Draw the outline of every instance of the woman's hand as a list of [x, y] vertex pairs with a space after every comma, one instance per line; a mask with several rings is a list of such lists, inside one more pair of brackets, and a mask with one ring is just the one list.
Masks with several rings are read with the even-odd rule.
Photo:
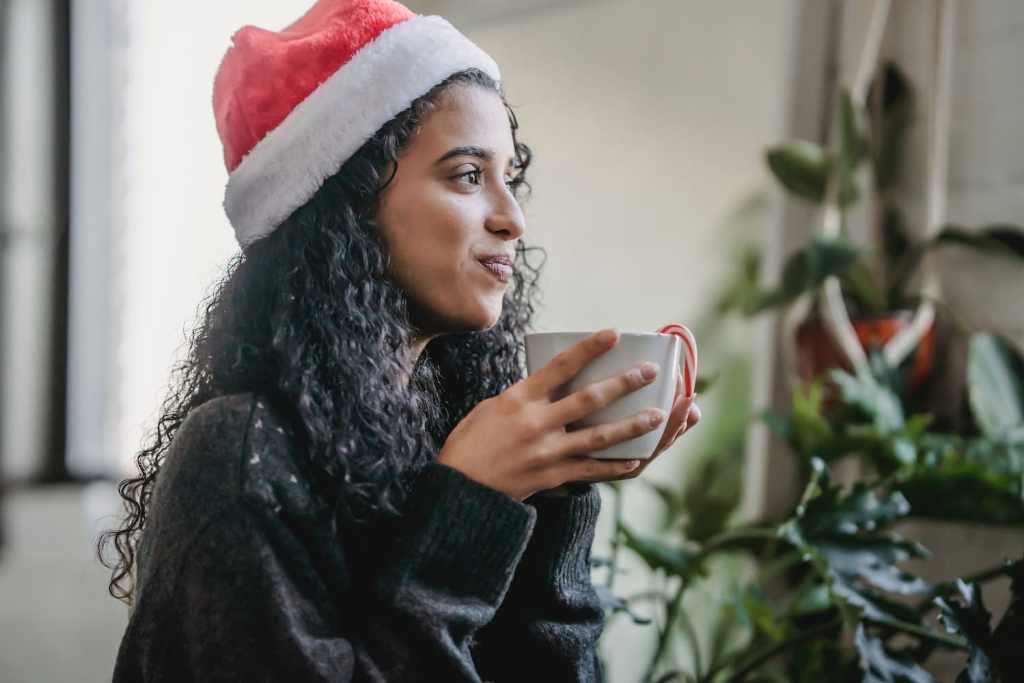
[[[600, 409], [621, 397], [651, 383], [657, 373], [644, 378], [639, 367], [587, 386], [557, 401], [551, 401], [555, 392], [574, 377], [590, 362], [614, 346], [620, 337], [615, 330], [604, 330], [588, 337], [554, 357], [548, 364], [496, 396], [481, 402], [452, 430], [438, 456], [438, 462], [459, 470], [469, 477], [521, 501], [539, 491], [553, 489], [567, 482], [594, 482], [628, 478], [643, 465], [637, 461], [605, 460], [587, 457], [592, 453], [657, 429], [666, 417], [660, 409], [654, 408], [614, 423], [567, 432], [565, 427]], [[662, 443], [673, 441], [682, 423], [676, 418], [671, 436]]]
[[[641, 461], [640, 466], [624, 475], [619, 479], [636, 478], [659, 455], [673, 445], [676, 440], [699, 422], [701, 418], [701, 412], [695, 401], [696, 395], [688, 397], [684, 396], [685, 389], [681, 375], [677, 373], [676, 390], [673, 405], [665, 431], [655, 451], [650, 458]], [[537, 497], [565, 497], [571, 494], [567, 483], [554, 488], [538, 492]]]

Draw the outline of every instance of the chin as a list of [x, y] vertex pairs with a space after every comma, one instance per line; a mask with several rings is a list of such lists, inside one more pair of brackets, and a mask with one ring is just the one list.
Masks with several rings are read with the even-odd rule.
[[485, 331], [491, 329], [499, 322], [502, 312], [502, 307], [500, 303], [496, 306], [486, 306], [480, 310], [478, 315], [474, 315], [471, 321], [467, 321], [469, 328], [474, 331]]

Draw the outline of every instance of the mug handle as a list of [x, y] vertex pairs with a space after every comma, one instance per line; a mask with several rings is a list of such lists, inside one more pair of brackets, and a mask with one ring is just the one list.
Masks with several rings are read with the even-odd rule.
[[658, 328], [657, 332], [663, 334], [670, 334], [680, 337], [683, 343], [683, 376], [685, 391], [685, 396], [689, 397], [694, 394], [697, 374], [697, 346], [695, 338], [691, 331], [684, 325], [677, 323], [672, 323]]

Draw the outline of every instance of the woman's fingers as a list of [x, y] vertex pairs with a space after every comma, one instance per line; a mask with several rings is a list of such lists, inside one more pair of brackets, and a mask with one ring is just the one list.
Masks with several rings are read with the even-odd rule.
[[[680, 401], [680, 404], [673, 413], [679, 412], [679, 417], [675, 420], [676, 427], [673, 431], [670, 426], [666, 428], [666, 438], [664, 438], [653, 456], [648, 460], [652, 460], [673, 445], [676, 440], [699, 422], [701, 416], [701, 412], [695, 401], [696, 396], [691, 396]], [[667, 435], [671, 435], [669, 439]]]
[[[638, 465], [634, 467], [630, 464], [638, 461], [611, 460], [603, 460], [586, 456], [573, 456], [567, 459], [571, 480], [595, 482], [602, 481], [614, 481], [637, 478], [654, 459], [684, 433], [699, 422], [702, 413], [695, 402], [695, 395], [681, 400], [676, 412], [682, 413], [683, 418], [672, 438], [651, 457], [645, 460], [640, 460]], [[686, 406], [685, 413], [679, 406]]]
[[665, 419], [665, 413], [659, 409], [650, 409], [624, 420], [609, 424], [598, 425], [580, 430], [566, 433], [560, 455], [567, 456], [587, 455], [600, 451], [627, 440], [640, 436], [660, 427]]
[[701, 412], [699, 407], [696, 403], [692, 403], [687, 413], [685, 422], [680, 426], [669, 443], [669, 446], [676, 440], [699, 422], [701, 418]]
[[616, 345], [619, 339], [619, 333], [613, 329], [605, 329], [593, 334], [554, 356], [547, 364], [523, 380], [528, 395], [532, 398], [551, 396], [556, 389], [572, 380], [584, 367]]
[[632, 460], [610, 459], [606, 460], [583, 455], [581, 456], [573, 456], [564, 460], [557, 478], [561, 481], [582, 481], [591, 482], [612, 481], [634, 477], [640, 473], [644, 466], [644, 461]]
[[686, 423], [683, 432], [687, 431], [698, 423], [702, 416], [699, 406], [693, 401], [692, 404], [688, 411]]
[[656, 378], [658, 369], [656, 365], [650, 363], [649, 367], [654, 370], [654, 374], [644, 374], [642, 365], [638, 365], [625, 372], [588, 385], [551, 404], [546, 413], [551, 428], [568, 425], [579, 420], [604, 407], [618, 399], [651, 383]]
[[680, 427], [684, 425], [687, 417], [687, 412], [692, 401], [692, 397], [684, 397], [683, 392], [685, 388], [681, 375], [677, 373], [676, 378], [676, 392], [673, 405], [663, 434], [655, 451], [656, 454], [668, 446], [674, 438]]

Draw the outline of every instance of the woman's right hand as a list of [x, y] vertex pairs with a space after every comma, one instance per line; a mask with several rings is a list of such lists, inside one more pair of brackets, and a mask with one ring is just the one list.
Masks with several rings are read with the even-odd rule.
[[592, 459], [588, 455], [658, 428], [666, 417], [663, 410], [653, 408], [615, 423], [600, 425], [569, 432], [566, 427], [621, 397], [650, 383], [656, 377], [657, 365], [645, 363], [655, 373], [645, 378], [639, 365], [619, 375], [591, 384], [556, 401], [551, 400], [556, 390], [570, 381], [590, 362], [618, 344], [619, 334], [611, 329], [595, 333], [555, 356], [547, 365], [495, 396], [481, 402], [452, 430], [438, 456], [438, 462], [457, 469], [470, 478], [522, 501], [539, 491], [555, 488], [566, 482], [618, 480], [628, 478], [638, 461]]

